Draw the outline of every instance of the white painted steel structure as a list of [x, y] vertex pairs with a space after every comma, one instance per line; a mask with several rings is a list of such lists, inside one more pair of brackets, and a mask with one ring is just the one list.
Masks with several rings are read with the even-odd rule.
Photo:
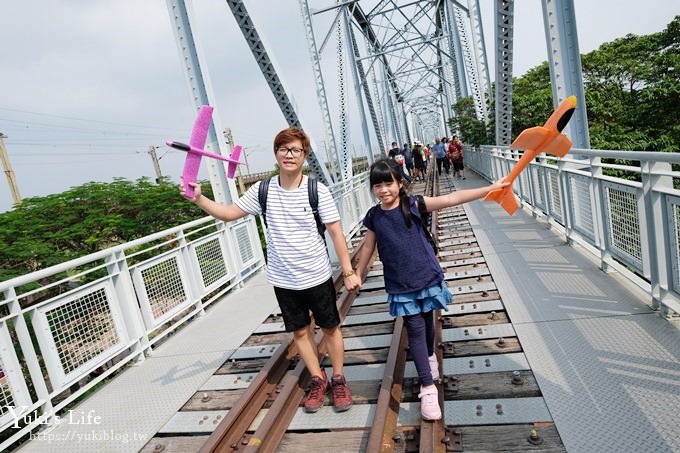
[[[206, 218], [5, 282], [0, 283], [0, 430], [14, 433], [0, 447], [6, 449], [36, 426], [53, 423], [57, 413], [121, 368], [140, 362], [162, 341], [187, 321], [203, 314], [205, 307], [265, 266], [254, 219], [250, 218], [225, 224]], [[363, 126], [371, 124], [381, 152], [393, 140], [401, 144], [447, 134], [445, 121], [454, 100], [471, 93], [479, 119], [486, 119], [486, 100], [490, 92], [478, 1], [383, 1], [343, 1], [328, 9], [336, 14], [339, 83], [344, 86], [344, 70], [351, 70]], [[671, 165], [680, 163], [680, 156], [673, 154], [574, 149], [566, 159], [539, 158], [518, 180], [517, 194], [536, 216], [544, 216], [565, 234], [567, 241], [582, 244], [597, 256], [604, 271], [617, 270], [648, 292], [651, 306], [669, 319], [680, 313], [680, 192], [672, 187], [680, 175]], [[577, 146], [588, 148], [587, 123], [578, 64], [578, 47], [572, 1], [542, 0], [555, 102], [575, 93], [579, 106], [569, 135]], [[358, 229], [364, 213], [373, 202], [365, 173], [352, 176], [347, 146], [337, 150], [341, 179], [331, 174], [312, 152], [308, 163], [318, 178], [328, 184], [340, 211], [344, 229], [350, 237]], [[497, 142], [507, 144], [511, 130], [512, 0], [496, 0], [496, 98]], [[191, 91], [194, 108], [211, 102], [210, 85], [202, 72], [202, 62], [191, 28], [191, 12], [182, 0], [166, 0]], [[282, 80], [242, 1], [226, 0], [289, 125], [303, 126]], [[491, 181], [507, 173], [518, 157], [518, 152], [494, 146], [465, 150], [466, 164]], [[221, 164], [211, 161], [211, 181], [218, 200], [228, 203], [235, 191], [232, 181], [225, 181]], [[318, 58], [314, 25], [304, 0], [300, 0], [313, 59]], [[639, 177], [635, 181], [605, 176], [607, 168], [623, 170]], [[220, 149], [215, 130], [223, 130], [216, 115], [208, 142]], [[603, 159], [639, 160], [640, 167], [603, 163]], [[324, 79], [316, 66], [317, 97], [324, 98]], [[325, 101], [324, 119], [327, 131], [333, 136], [330, 111]], [[346, 109], [340, 101], [340, 123], [346, 128]], [[371, 138], [364, 128], [364, 138], [370, 150]]]
[[[518, 196], [536, 215], [547, 216], [550, 221], [564, 230], [568, 242], [576, 241], [592, 250], [599, 259], [603, 270], [615, 270], [623, 273], [649, 293], [651, 306], [670, 318], [680, 314], [680, 190], [674, 188], [673, 182], [680, 180], [680, 172], [672, 170], [672, 165], [680, 164], [680, 155], [676, 153], [616, 151], [573, 149], [565, 158], [556, 160], [543, 154], [521, 174], [514, 187]], [[483, 146], [479, 148], [465, 147], [465, 164], [490, 180], [496, 180], [507, 174], [520, 157], [520, 151], [496, 147]], [[619, 170], [629, 175], [631, 180], [607, 176], [607, 170]], [[605, 163], [616, 158], [616, 163]]]
[[59, 411], [119, 369], [143, 360], [159, 342], [181, 325], [204, 312], [204, 308], [265, 265], [254, 218], [246, 219], [226, 224], [207, 217], [196, 221], [71, 261], [0, 283], [0, 335], [3, 339], [0, 355], [4, 375], [0, 380], [0, 425], [4, 430], [11, 429], [14, 435], [0, 446], [1, 451], [36, 425], [50, 425]]

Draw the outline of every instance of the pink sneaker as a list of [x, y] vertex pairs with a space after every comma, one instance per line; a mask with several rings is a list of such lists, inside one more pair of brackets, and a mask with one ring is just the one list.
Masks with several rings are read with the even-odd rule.
[[434, 421], [442, 418], [442, 414], [439, 405], [437, 388], [434, 384], [426, 387], [421, 387], [421, 391], [418, 396], [421, 400], [421, 415], [424, 420]]
[[430, 356], [429, 355], [428, 359], [432, 377], [433, 381], [437, 381], [440, 377], [439, 372], [439, 365], [438, 363], [436, 354], [434, 354]]

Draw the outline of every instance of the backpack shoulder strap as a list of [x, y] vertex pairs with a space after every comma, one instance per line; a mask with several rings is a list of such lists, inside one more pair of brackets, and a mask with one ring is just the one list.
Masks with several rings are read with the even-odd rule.
[[436, 243], [433, 238], [429, 229], [430, 221], [430, 214], [427, 210], [423, 195], [416, 195], [416, 205], [418, 209], [420, 216], [419, 220], [423, 231], [427, 240], [433, 248], [435, 255], [437, 255], [438, 251], [438, 247]]
[[319, 214], [318, 213], [318, 191], [317, 180], [313, 178], [308, 178], [308, 196], [311, 208], [315, 215]]
[[429, 214], [424, 199], [425, 198], [421, 195], [416, 195], [416, 201], [417, 207], [422, 219], [426, 221], [426, 216], [430, 215]]
[[316, 178], [308, 178], [308, 197], [311, 209], [315, 219], [317, 229], [321, 237], [325, 239], [325, 232], [326, 228], [321, 220], [318, 209], [318, 186]]
[[267, 202], [268, 190], [271, 178], [267, 179], [261, 180], [258, 192], [258, 200], [261, 208], [263, 221], [264, 221], [265, 227], [267, 226], [266, 213]]

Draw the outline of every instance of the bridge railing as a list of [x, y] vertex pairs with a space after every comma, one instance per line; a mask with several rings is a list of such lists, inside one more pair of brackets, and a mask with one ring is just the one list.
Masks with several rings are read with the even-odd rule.
[[0, 444], [0, 451], [37, 426], [51, 423], [56, 413], [122, 367], [142, 360], [152, 347], [184, 323], [202, 313], [207, 306], [264, 265], [264, 259], [254, 217], [226, 223], [207, 217], [195, 221], [42, 270], [0, 283], [0, 424], [5, 442]]
[[[680, 164], [680, 153], [615, 151], [574, 149], [565, 158], [557, 159], [541, 154], [520, 176], [512, 188], [523, 203], [535, 216], [544, 216], [564, 232], [567, 241], [581, 244], [598, 258], [604, 271], [618, 271], [649, 293], [651, 306], [660, 310], [665, 317], [677, 316], [680, 311], [680, 191], [673, 186], [680, 178], [680, 172], [673, 170], [673, 164]], [[520, 151], [497, 147], [484, 146], [476, 148], [465, 147], [465, 164], [491, 181], [507, 175], [521, 155]], [[613, 176], [616, 172], [632, 179]]]
[[[249, 217], [227, 223], [207, 217], [55, 266], [0, 283], [0, 451], [4, 451], [32, 430], [55, 422], [57, 415], [85, 393], [122, 368], [143, 360], [157, 344], [185, 323], [204, 313], [206, 307], [237, 286], [265, 264], [255, 218]], [[339, 208], [344, 230], [349, 238], [360, 226], [363, 216], [373, 202], [365, 172], [329, 188]]]

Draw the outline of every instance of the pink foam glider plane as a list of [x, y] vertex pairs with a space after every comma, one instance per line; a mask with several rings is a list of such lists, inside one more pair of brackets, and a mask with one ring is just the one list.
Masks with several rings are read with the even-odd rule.
[[187, 198], [192, 198], [194, 195], [194, 189], [188, 184], [196, 182], [202, 156], [216, 159], [228, 162], [227, 177], [233, 180], [237, 166], [242, 163], [238, 160], [242, 149], [241, 145], [236, 145], [232, 151], [231, 155], [227, 157], [208, 151], [204, 149], [205, 144], [211, 121], [213, 107], [205, 105], [200, 107], [192, 132], [189, 144], [173, 141], [166, 141], [167, 146], [186, 152], [187, 154], [182, 174], [184, 188]]

